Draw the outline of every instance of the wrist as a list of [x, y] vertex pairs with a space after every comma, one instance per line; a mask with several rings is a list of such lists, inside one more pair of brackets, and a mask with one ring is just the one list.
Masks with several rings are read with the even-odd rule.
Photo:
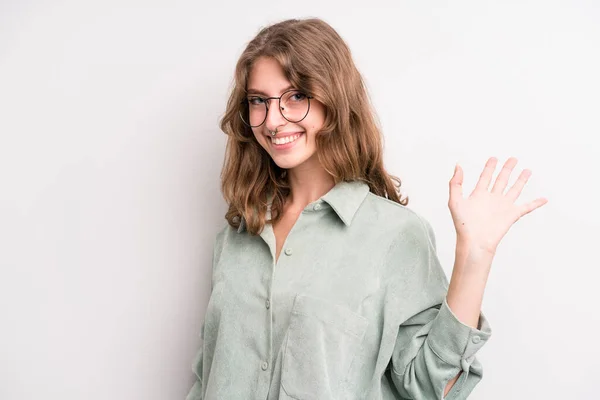
[[492, 259], [495, 255], [496, 249], [491, 247], [480, 244], [472, 240], [468, 239], [457, 238], [456, 246], [456, 250], [455, 252], [457, 256], [466, 257], [473, 259]]
[[455, 260], [453, 270], [453, 275], [459, 275], [473, 279], [480, 280], [483, 276], [487, 277], [490, 271], [494, 255], [491, 253], [478, 247], [468, 246], [457, 246], [455, 256]]

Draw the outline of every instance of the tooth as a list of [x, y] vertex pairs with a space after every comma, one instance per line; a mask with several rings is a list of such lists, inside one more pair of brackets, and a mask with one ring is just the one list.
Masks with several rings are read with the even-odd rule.
[[296, 135], [284, 137], [285, 138], [272, 138], [272, 142], [279, 145], [286, 144], [294, 141], [299, 138], [300, 135], [296, 134]]

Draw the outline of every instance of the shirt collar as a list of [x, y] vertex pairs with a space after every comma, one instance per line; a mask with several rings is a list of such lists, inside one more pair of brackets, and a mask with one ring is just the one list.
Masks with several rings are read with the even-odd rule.
[[322, 199], [330, 205], [344, 223], [349, 227], [355, 215], [366, 196], [369, 192], [369, 185], [361, 181], [344, 181], [339, 183], [323, 196]]
[[[368, 184], [362, 181], [343, 181], [336, 184], [333, 188], [314, 203], [316, 203], [322, 200], [331, 206], [334, 211], [347, 227], [350, 225], [358, 209], [369, 192], [369, 188]], [[238, 233], [242, 232], [245, 228], [245, 219], [241, 217]], [[270, 218], [270, 209], [271, 199], [269, 198], [268, 203], [267, 218]]]

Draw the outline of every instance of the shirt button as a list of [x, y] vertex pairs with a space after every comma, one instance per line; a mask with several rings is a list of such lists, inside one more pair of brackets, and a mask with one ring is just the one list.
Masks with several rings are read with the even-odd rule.
[[478, 344], [481, 340], [482, 339], [478, 336], [474, 336], [472, 339], [472, 341], [474, 344]]
[[322, 206], [320, 205], [322, 204], [317, 204], [312, 208], [316, 211], [320, 210]]
[[270, 307], [270, 300], [267, 299], [265, 303], [266, 308], [269, 309]]
[[263, 362], [261, 366], [262, 370], [267, 370], [268, 366], [268, 364], [265, 360], [265, 362]]
[[289, 256], [292, 254], [292, 249], [290, 248], [286, 248], [285, 250], [285, 254]]

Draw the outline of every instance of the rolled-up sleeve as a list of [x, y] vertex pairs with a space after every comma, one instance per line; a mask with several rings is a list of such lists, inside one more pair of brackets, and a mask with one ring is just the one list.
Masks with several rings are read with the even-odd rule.
[[[446, 299], [448, 284], [447, 279], [436, 254], [435, 237], [429, 223], [421, 218], [421, 224], [412, 225], [410, 230], [403, 232], [391, 252], [392, 262], [396, 268], [402, 270], [402, 274], [397, 274], [390, 282], [392, 304], [399, 310], [398, 319], [389, 318], [397, 323], [394, 347], [391, 359], [391, 379], [400, 396], [407, 399], [444, 399], [449, 400], [466, 399], [483, 375], [482, 367], [475, 355], [491, 336], [491, 329], [485, 316], [480, 313], [477, 329], [460, 321], [448, 306]], [[443, 397], [446, 385], [462, 370], [462, 373], [449, 392], [447, 396]]]

